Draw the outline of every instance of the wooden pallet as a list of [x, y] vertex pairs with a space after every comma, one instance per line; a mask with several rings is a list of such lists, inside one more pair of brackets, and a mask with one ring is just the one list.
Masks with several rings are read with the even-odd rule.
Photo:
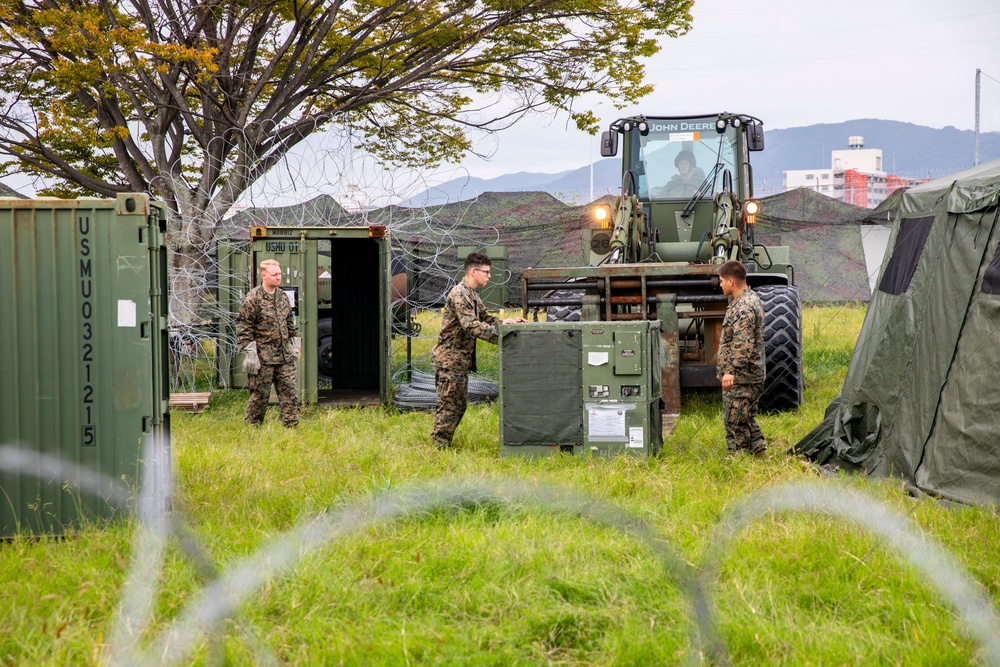
[[208, 406], [211, 396], [211, 392], [198, 392], [194, 393], [170, 393], [169, 404], [170, 409], [177, 409], [197, 413]]

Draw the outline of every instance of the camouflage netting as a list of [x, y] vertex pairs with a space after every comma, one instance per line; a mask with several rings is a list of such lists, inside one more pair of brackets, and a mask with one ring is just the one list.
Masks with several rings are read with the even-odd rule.
[[244, 211], [227, 221], [224, 237], [248, 239], [250, 225], [343, 226], [377, 224], [387, 225], [394, 250], [402, 253], [414, 276], [415, 287], [411, 295], [411, 304], [417, 307], [433, 307], [441, 304], [445, 295], [460, 273], [457, 248], [463, 246], [505, 246], [508, 253], [508, 298], [512, 306], [518, 307], [521, 301], [520, 276], [525, 267], [568, 266], [580, 265], [584, 260], [581, 231], [589, 215], [590, 206], [568, 206], [546, 193], [485, 193], [474, 200], [423, 209], [388, 207], [351, 215], [326, 195], [297, 206], [274, 209], [253, 209]]
[[241, 211], [224, 222], [220, 236], [236, 240], [249, 240], [249, 228], [254, 225], [285, 226], [342, 226], [359, 223], [353, 221], [357, 218], [351, 215], [329, 195], [321, 195], [304, 203], [284, 207], [262, 208], [252, 208]]
[[872, 210], [840, 202], [808, 189], [801, 188], [762, 199], [762, 209], [756, 226], [755, 243], [769, 245], [787, 245], [790, 249], [791, 262], [795, 270], [795, 278], [801, 301], [819, 303], [853, 301], [867, 302], [871, 295], [860, 226]]
[[[414, 310], [433, 311], [441, 306], [447, 292], [460, 276], [458, 248], [502, 246], [507, 250], [507, 274], [495, 270], [490, 284], [505, 280], [507, 287], [507, 304], [517, 309], [521, 303], [521, 276], [526, 267], [582, 266], [590, 258], [583, 245], [583, 229], [591, 223], [594, 204], [579, 206], [568, 205], [542, 192], [486, 193], [473, 200], [426, 208], [387, 207], [359, 212], [348, 211], [327, 194], [294, 206], [247, 209], [224, 221], [217, 238], [240, 249], [247, 247], [251, 225], [303, 227], [385, 225], [389, 231], [394, 275], [407, 266], [413, 285], [407, 301]], [[789, 246], [800, 297], [805, 302], [869, 301], [870, 296], [861, 225], [886, 224], [894, 215], [898, 192], [878, 209], [870, 210], [843, 204], [811, 191], [799, 190], [766, 198], [756, 228], [756, 242]], [[189, 359], [191, 363], [174, 363], [172, 369], [183, 369], [172, 378], [173, 386], [193, 386], [197, 369], [209, 362], [197, 359], [206, 327], [218, 335], [220, 322], [228, 322], [235, 314], [213, 310], [209, 305], [210, 319], [192, 326], [171, 328], [171, 350], [176, 359]], [[421, 353], [411, 359], [410, 348], [393, 339], [394, 384], [408, 384], [410, 371], [430, 369], [429, 355]], [[408, 332], [406, 341], [421, 337], [413, 323], [394, 310], [394, 332]], [[398, 359], [406, 357], [405, 367], [398, 365]], [[221, 275], [211, 282], [221, 286]]]
[[[297, 206], [245, 210], [227, 221], [223, 237], [247, 239], [250, 225], [339, 226], [378, 224], [387, 225], [395, 252], [401, 253], [414, 275], [415, 287], [410, 303], [417, 307], [437, 307], [459, 274], [457, 248], [463, 246], [505, 246], [508, 252], [508, 301], [516, 308], [521, 303], [520, 282], [523, 269], [533, 267], [577, 266], [586, 262], [581, 231], [589, 223], [591, 206], [570, 206], [541, 191], [516, 193], [485, 193], [476, 199], [428, 208], [389, 207], [350, 214], [329, 196], [321, 196]], [[789, 246], [801, 298], [809, 302], [869, 301], [870, 295], [860, 224], [886, 224], [900, 195], [897, 191], [880, 208], [873, 210], [842, 203], [805, 188], [765, 198], [756, 229], [756, 243]]]
[[[507, 275], [494, 277], [494, 281], [504, 280], [507, 285], [508, 302], [517, 308], [521, 303], [521, 274], [525, 268], [535, 267], [580, 265], [584, 260], [581, 230], [587, 223], [589, 207], [569, 206], [545, 193], [486, 193], [475, 201], [443, 206], [432, 210], [396, 209], [392, 212], [396, 225], [389, 223], [390, 229], [403, 227], [394, 233], [395, 242], [415, 258], [417, 298], [420, 303], [439, 304], [461, 271], [456, 248], [463, 246], [504, 246], [508, 252]], [[418, 211], [431, 214], [430, 226], [422, 232], [406, 233], [406, 225], [398, 225], [399, 219], [414, 215]], [[372, 220], [377, 220], [377, 216], [368, 216]]]
[[800, 299], [804, 302], [814, 302], [819, 303], [853, 301], [867, 302], [871, 295], [862, 242], [862, 236], [858, 224], [792, 223], [759, 223], [755, 239], [757, 244], [789, 246], [792, 265]]
[[791, 223], [815, 223], [838, 224], [856, 223], [870, 213], [869, 209], [841, 202], [806, 188], [800, 188], [761, 199], [762, 209], [759, 218], [760, 222]]

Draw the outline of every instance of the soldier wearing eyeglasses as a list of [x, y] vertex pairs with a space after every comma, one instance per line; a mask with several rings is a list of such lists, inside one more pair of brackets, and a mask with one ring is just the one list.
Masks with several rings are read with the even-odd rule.
[[[467, 402], [468, 374], [475, 370], [476, 338], [495, 344], [498, 342], [498, 327], [500, 319], [489, 313], [476, 291], [487, 285], [491, 275], [491, 259], [480, 253], [470, 253], [464, 262], [465, 276], [447, 295], [443, 311], [443, 319], [438, 341], [432, 352], [435, 369], [435, 379], [437, 402], [431, 439], [434, 445], [441, 449], [450, 447], [456, 429], [466, 410]], [[526, 322], [521, 316], [502, 320], [504, 324]]]

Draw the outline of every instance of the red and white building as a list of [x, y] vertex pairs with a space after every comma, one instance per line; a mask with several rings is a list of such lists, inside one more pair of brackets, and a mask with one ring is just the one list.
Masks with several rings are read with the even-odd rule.
[[867, 208], [874, 208], [888, 197], [890, 193], [900, 187], [908, 187], [923, 182], [886, 173], [882, 167], [882, 149], [865, 149], [863, 137], [855, 134], [848, 139], [848, 149], [831, 151], [831, 169], [783, 170], [783, 191], [789, 191], [798, 188], [808, 188], [837, 200]]

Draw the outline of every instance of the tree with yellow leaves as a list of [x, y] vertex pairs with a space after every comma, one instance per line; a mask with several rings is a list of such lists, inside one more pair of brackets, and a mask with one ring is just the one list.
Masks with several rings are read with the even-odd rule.
[[[5, 171], [44, 176], [51, 185], [44, 194], [113, 196], [126, 191], [150, 192], [174, 210], [170, 239], [176, 280], [197, 282], [221, 219], [241, 195], [308, 135], [331, 126], [349, 127], [360, 149], [394, 165], [429, 166], [459, 159], [473, 149], [468, 130], [500, 131], [528, 112], [566, 112], [579, 128], [595, 131], [596, 117], [573, 104], [583, 94], [597, 93], [624, 107], [649, 92], [641, 60], [658, 51], [658, 38], [680, 36], [690, 27], [690, 0], [0, 0], [0, 155]], [[173, 312], [174, 321], [192, 321], [198, 299]], [[504, 105], [482, 108], [481, 101], [500, 96]]]

